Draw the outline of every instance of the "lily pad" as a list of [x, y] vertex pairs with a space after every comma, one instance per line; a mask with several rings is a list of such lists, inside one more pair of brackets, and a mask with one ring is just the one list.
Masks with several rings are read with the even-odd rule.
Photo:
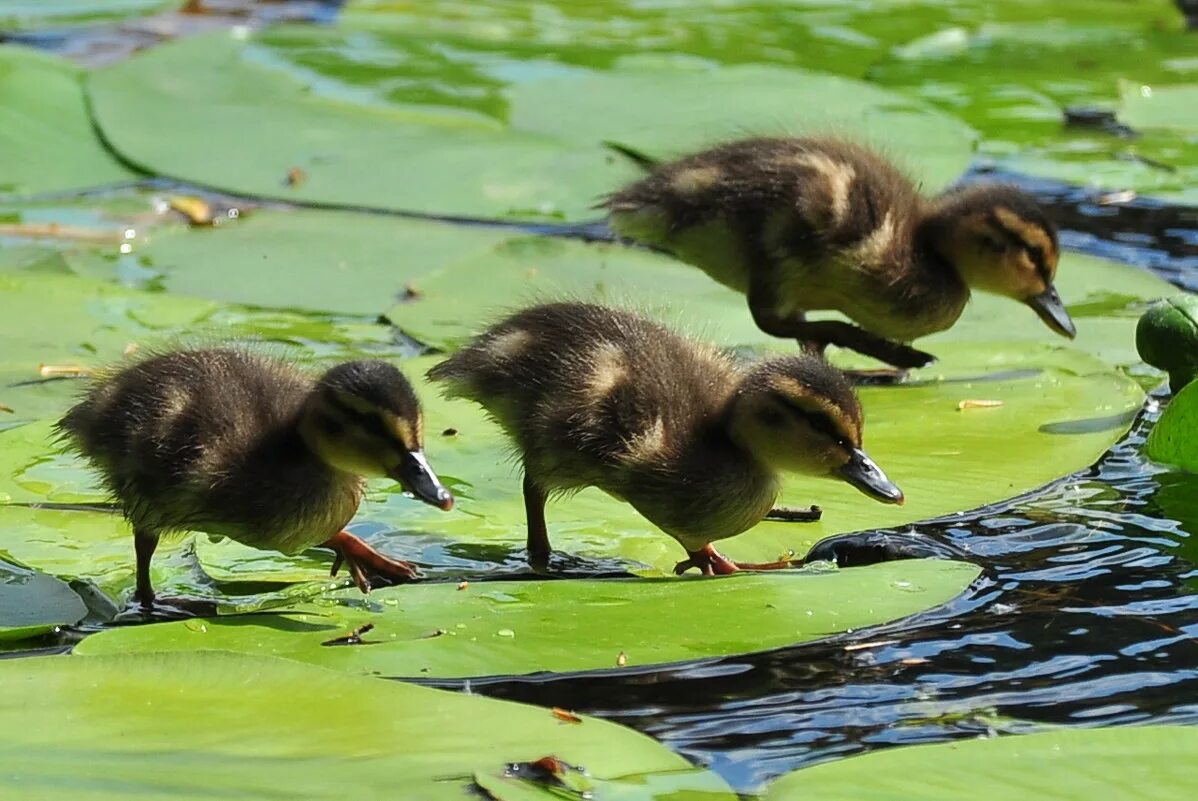
[[918, 798], [922, 801], [1004, 801], [1014, 796], [1072, 801], [1101, 798], [1105, 801], [1147, 801], [1151, 799], [1187, 797], [1194, 787], [1189, 757], [1198, 746], [1198, 726], [1147, 726], [1082, 730], [1078, 729], [896, 748], [801, 769], [783, 777], [769, 787], [764, 797], [770, 801], [801, 799], [808, 801], [861, 801]]
[[385, 27], [335, 30], [279, 26], [246, 38], [222, 32], [164, 44], [90, 76], [92, 110], [107, 139], [125, 158], [152, 172], [241, 193], [292, 200], [437, 214], [557, 220], [587, 218], [598, 197], [636, 175], [635, 168], [602, 145], [612, 139], [646, 152], [666, 155], [748, 133], [847, 130], [887, 148], [925, 182], [940, 187], [961, 174], [973, 146], [970, 129], [922, 104], [863, 83], [812, 72], [758, 65], [719, 68], [707, 63], [641, 62], [634, 58], [605, 70], [570, 66], [536, 55], [503, 57], [484, 44], [448, 49]]
[[[501, 773], [506, 763], [537, 760], [548, 755], [587, 768], [587, 774], [600, 781], [675, 772], [688, 776], [691, 795], [647, 792], [632, 797], [643, 800], [688, 798], [694, 801], [732, 801], [734, 796], [716, 775], [695, 767], [648, 737], [605, 721], [583, 717], [581, 724], [564, 724], [545, 709], [476, 696], [346, 675], [288, 661], [223, 653], [195, 653], [78, 659], [70, 657], [2, 661], [0, 672], [0, 796], [16, 801], [61, 797], [62, 793], [103, 801], [136, 797], [166, 797], [187, 801], [218, 797], [331, 799], [389, 797], [397, 793], [420, 799], [461, 799], [470, 793], [475, 772]], [[71, 761], [70, 778], [63, 773], [63, 758]]]
[[62, 581], [38, 572], [0, 561], [0, 643], [36, 636], [49, 631], [57, 626], [76, 623], [86, 615], [86, 607], [80, 598]]
[[[1171, 3], [1053, 3], [1050, 8], [1040, 4], [971, 4], [974, 18], [942, 23], [896, 49], [869, 68], [868, 77], [887, 87], [905, 91], [959, 115], [982, 133], [981, 154], [1006, 169], [1098, 188], [1133, 190], [1191, 204], [1195, 201], [1195, 145], [1179, 124], [1193, 115], [1185, 90], [1178, 90], [1171, 103], [1169, 89], [1152, 111], [1134, 95], [1178, 80], [1169, 63], [1192, 56], [1192, 40]], [[1104, 124], [1066, 125], [1066, 108], [1113, 112]], [[1008, 11], [1008, 7], [1036, 9], [1032, 18]]]
[[1135, 128], [1152, 129], [1173, 129], [1192, 134], [1198, 131], [1198, 84], [1152, 85], [1125, 81], [1121, 86], [1122, 107], [1120, 117]]
[[[511, 238], [503, 245], [447, 267], [414, 284], [419, 293], [414, 300], [392, 306], [387, 318], [419, 341], [449, 350], [458, 347], [494, 319], [528, 303], [563, 297], [610, 304], [630, 304], [723, 346], [766, 345], [788, 350], [791, 344], [762, 333], [753, 323], [745, 297], [717, 283], [696, 268], [664, 256], [614, 245], [597, 245], [543, 237], [525, 236]], [[1065, 253], [1058, 272], [1057, 289], [1078, 323], [1079, 337], [1069, 344], [1117, 366], [1139, 362], [1134, 345], [1135, 322], [1149, 301], [1176, 292], [1170, 284], [1143, 269], [1083, 255]], [[962, 318], [951, 330], [919, 342], [945, 360], [945, 342], [1025, 339], [1048, 343], [1065, 343], [1040, 323], [1033, 312], [1007, 299], [976, 292]]]
[[62, 414], [80, 389], [77, 380], [39, 380], [39, 365], [94, 367], [118, 362], [129, 345], [144, 347], [232, 340], [251, 341], [274, 354], [300, 362], [324, 364], [360, 357], [396, 358], [414, 352], [413, 346], [397, 338], [394, 330], [377, 322], [376, 313], [365, 317], [298, 313], [223, 305], [213, 301], [156, 292], [126, 289], [114, 283], [55, 270], [0, 271], [0, 296], [5, 297], [4, 348], [0, 355], [0, 401], [16, 412], [0, 419], [0, 423], [19, 423]]
[[100, 185], [133, 179], [136, 175], [117, 161], [103, 146], [94, 131], [86, 110], [79, 69], [64, 60], [25, 48], [0, 46], [0, 152], [5, 153], [0, 165], [0, 193], [21, 195]]
[[1175, 395], [1151, 431], [1145, 445], [1145, 451], [1150, 458], [1158, 462], [1179, 467], [1189, 472], [1198, 472], [1198, 382], [1192, 382]]
[[[865, 443], [870, 453], [905, 490], [908, 500], [902, 508], [874, 503], [844, 483], [832, 480], [788, 478], [781, 499], [789, 505], [819, 504], [825, 510], [822, 521], [810, 524], [765, 523], [720, 545], [738, 560], [767, 561], [790, 549], [801, 554], [817, 540], [841, 532], [895, 526], [976, 508], [1031, 490], [1068, 473], [1085, 468], [1124, 434], [1144, 398], [1139, 386], [1091, 357], [1070, 350], [1029, 347], [1027, 343], [945, 343], [939, 350], [943, 359], [925, 382], [890, 388], [867, 388], [861, 392], [867, 416]], [[424, 405], [428, 457], [460, 502], [447, 514], [386, 491], [365, 507], [368, 518], [383, 525], [388, 550], [413, 559], [408, 547], [418, 548], [417, 561], [434, 568], [460, 566], [464, 572], [502, 568], [521, 560], [526, 528], [518, 474], [502, 431], [472, 402], [441, 399], [435, 386], [417, 385]], [[557, 550], [594, 558], [623, 560], [632, 568], [669, 572], [682, 553], [678, 545], [625, 505], [593, 489], [549, 506], [550, 531]], [[13, 439], [12, 458], [2, 460], [12, 477], [0, 482], [0, 490], [19, 500], [78, 500], [74, 493], [88, 493], [87, 475], [75, 461], [50, 458], [50, 444], [39, 444], [36, 426], [0, 434]], [[425, 356], [406, 364], [407, 375], [417, 377], [439, 359]], [[1001, 401], [1001, 407], [958, 410], [961, 400]], [[254, 557], [251, 551], [243, 556], [260, 564], [293, 564], [284, 556]], [[61, 576], [61, 569], [13, 554], [24, 563]]]
[[[783, 485], [782, 502], [793, 507], [816, 503], [824, 509], [820, 523], [763, 523], [740, 536], [720, 542], [720, 549], [743, 561], [768, 561], [791, 549], [801, 555], [816, 541], [836, 533], [896, 526], [973, 509], [1024, 493], [1067, 474], [1087, 467], [1124, 435], [1144, 399], [1139, 386], [1093, 358], [1068, 350], [1029, 347], [1028, 343], [945, 343], [938, 350], [944, 361], [928, 375], [932, 380], [899, 387], [862, 389], [866, 450], [906, 492], [907, 503], [900, 507], [877, 504], [840, 480], [788, 478]], [[502, 432], [472, 402], [438, 399], [431, 387], [423, 391], [429, 458], [460, 501], [449, 515], [390, 499], [382, 518], [400, 530], [435, 530], [452, 541], [487, 542], [516, 554], [524, 547], [525, 523], [518, 471]], [[593, 489], [549, 504], [547, 515], [554, 548], [564, 552], [599, 557], [620, 557], [667, 572], [683, 556], [680, 547], [627, 506]], [[1001, 407], [958, 410], [965, 400], [999, 401]], [[420, 358], [421, 368], [437, 360]]]
[[504, 240], [505, 235], [494, 229], [362, 214], [297, 209], [284, 212], [264, 210], [214, 229], [189, 229], [155, 237], [147, 246], [137, 251], [145, 267], [158, 274], [155, 284], [175, 293], [257, 306], [378, 316], [405, 295], [405, 288], [444, 267], [488, 252]]
[[[478, 583], [461, 590], [453, 582], [387, 588], [370, 594], [371, 609], [326, 603], [297, 607], [280, 614], [223, 617], [207, 620], [110, 629], [85, 640], [75, 650], [82, 655], [148, 651], [225, 650], [281, 656], [345, 670], [393, 676], [460, 677], [615, 668], [622, 651], [627, 665], [636, 667], [771, 649], [896, 619], [948, 602], [980, 574], [973, 565], [935, 560], [889, 562], [865, 568], [784, 575], [743, 575], [721, 578], [492, 582]], [[361, 638], [375, 644], [336, 646], [322, 645], [369, 623], [375, 627]]]

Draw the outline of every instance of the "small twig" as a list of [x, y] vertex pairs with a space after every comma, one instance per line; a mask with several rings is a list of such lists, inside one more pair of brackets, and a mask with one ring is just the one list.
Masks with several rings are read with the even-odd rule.
[[766, 514], [765, 519], [789, 522], [818, 522], [822, 516], [822, 508], [816, 505], [812, 505], [807, 509], [788, 507], [775, 507]]

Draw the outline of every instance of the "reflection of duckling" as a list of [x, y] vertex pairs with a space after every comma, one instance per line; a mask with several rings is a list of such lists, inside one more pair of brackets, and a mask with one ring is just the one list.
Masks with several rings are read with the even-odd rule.
[[[1059, 256], [1055, 229], [1031, 197], [1012, 185], [980, 184], [949, 191], [929, 201], [921, 198], [910, 181], [882, 157], [860, 146], [832, 139], [780, 138], [737, 141], [651, 168], [650, 174], [611, 195], [606, 204], [616, 234], [666, 251], [698, 267], [723, 284], [747, 294], [754, 320], [763, 331], [781, 337], [792, 337], [819, 349], [830, 343], [848, 347], [899, 367], [918, 367], [934, 357], [903, 344], [949, 327], [960, 317], [972, 288], [1009, 297], [1031, 306], [1051, 329], [1071, 338], [1076, 330], [1052, 284]], [[835, 309], [861, 326], [838, 321], [806, 321], [806, 311]]]
[[292, 553], [320, 544], [335, 551], [334, 575], [343, 560], [363, 593], [370, 589], [369, 574], [403, 581], [418, 576], [415, 565], [387, 558], [342, 529], [355, 514], [363, 493], [362, 475], [390, 476], [419, 499], [447, 510], [453, 497], [438, 481], [422, 454], [422, 422], [419, 404], [408, 382], [394, 367], [382, 361], [355, 361], [336, 366], [315, 381], [284, 363], [237, 350], [180, 350], [156, 356], [100, 377], [84, 397], [57, 425], [65, 438], [96, 466], [134, 528], [137, 569], [137, 598], [146, 609], [154, 604], [149, 565], [161, 534], [192, 529], [229, 537], [246, 545]]
[[742, 371], [712, 348], [688, 340], [628, 312], [579, 303], [560, 303], [530, 308], [496, 324], [467, 347], [429, 371], [429, 378], [446, 383], [446, 394], [478, 401], [506, 429], [522, 456], [530, 560], [544, 567], [551, 552], [543, 513], [547, 494], [595, 486], [628, 503], [682, 544], [690, 557], [677, 568], [697, 567], [707, 574], [732, 572], [738, 567], [716, 551], [711, 542], [747, 531], [770, 511], [779, 490], [778, 471], [840, 476], [882, 502], [902, 502], [902, 493], [861, 450], [862, 411], [854, 392], [839, 372], [814, 356], [779, 357]]

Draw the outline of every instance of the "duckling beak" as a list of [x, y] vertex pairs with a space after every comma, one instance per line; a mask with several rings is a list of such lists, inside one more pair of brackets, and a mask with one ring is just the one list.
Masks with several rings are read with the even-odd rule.
[[1064, 306], [1054, 286], [1050, 284], [1045, 291], [1026, 300], [1026, 304], [1031, 307], [1048, 326], [1058, 333], [1071, 339], [1076, 336], [1076, 327]]
[[852, 449], [850, 459], [846, 464], [838, 469], [837, 474], [862, 492], [876, 500], [887, 503], [903, 504], [905, 500], [904, 494], [898, 486], [890, 480], [876, 463], [861, 449]]
[[428, 463], [422, 451], [417, 450], [406, 453], [397, 467], [388, 476], [402, 485], [404, 490], [419, 500], [447, 511], [453, 507], [454, 499], [452, 495], [440, 482]]

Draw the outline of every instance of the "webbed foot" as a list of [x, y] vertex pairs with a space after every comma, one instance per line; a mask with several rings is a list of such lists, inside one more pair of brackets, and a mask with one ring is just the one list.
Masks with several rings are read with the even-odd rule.
[[355, 584], [361, 592], [368, 593], [372, 587], [371, 577], [385, 580], [384, 586], [416, 580], [422, 577], [418, 567], [410, 562], [392, 559], [375, 550], [359, 538], [346, 531], [342, 531], [323, 543], [323, 547], [331, 548], [336, 554], [330, 575], [336, 576], [343, 562], [346, 565]]

